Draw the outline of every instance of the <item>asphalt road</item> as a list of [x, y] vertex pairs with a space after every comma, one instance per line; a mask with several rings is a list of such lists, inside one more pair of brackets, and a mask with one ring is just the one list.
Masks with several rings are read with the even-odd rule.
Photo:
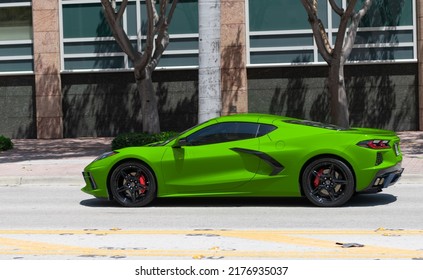
[[133, 259], [166, 258], [189, 259], [203, 258], [252, 259], [257, 258], [278, 259], [303, 258], [312, 259], [423, 259], [423, 197], [422, 184], [398, 184], [379, 194], [355, 196], [344, 208], [316, 208], [303, 199], [162, 199], [145, 208], [123, 208], [112, 202], [95, 199], [81, 192], [78, 186], [35, 186], [28, 185], [0, 187], [0, 259], [99, 259], [122, 258]]

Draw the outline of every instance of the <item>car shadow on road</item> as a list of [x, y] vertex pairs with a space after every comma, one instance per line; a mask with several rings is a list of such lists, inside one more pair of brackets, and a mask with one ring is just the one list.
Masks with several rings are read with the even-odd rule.
[[[182, 208], [225, 207], [291, 207], [289, 208], [299, 207], [303, 208], [316, 207], [304, 198], [158, 198], [146, 208]], [[393, 195], [384, 193], [380, 193], [376, 194], [364, 194], [356, 195], [347, 203], [342, 208], [355, 207], [371, 207], [387, 205], [393, 203], [397, 200], [397, 197]], [[80, 202], [82, 206], [97, 208], [123, 208], [117, 202], [93, 198], [91, 199], [87, 199]]]

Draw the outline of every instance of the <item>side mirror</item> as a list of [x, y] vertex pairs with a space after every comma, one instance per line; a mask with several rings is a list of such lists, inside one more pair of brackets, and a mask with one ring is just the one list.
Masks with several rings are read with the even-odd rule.
[[189, 143], [186, 138], [180, 138], [182, 139], [178, 139], [173, 147], [174, 148], [180, 148], [184, 146], [188, 146], [189, 144]]

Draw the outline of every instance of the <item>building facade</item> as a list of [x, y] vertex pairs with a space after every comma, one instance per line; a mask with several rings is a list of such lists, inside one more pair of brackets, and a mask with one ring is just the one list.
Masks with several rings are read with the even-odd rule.
[[[131, 62], [115, 43], [103, 15], [100, 0], [25, 0], [15, 1], [1, 0], [0, 6], [0, 134], [15, 138], [50, 138], [100, 136], [113, 136], [123, 132], [142, 130], [140, 96], [136, 90]], [[280, 114], [320, 121], [328, 121], [327, 66], [319, 54], [304, 9], [299, 0], [221, 0], [220, 34], [222, 114], [253, 112]], [[361, 23], [353, 51], [345, 70], [352, 125], [377, 127], [398, 130], [423, 130], [423, 4], [416, 0], [389, 1], [385, 0], [374, 0], [371, 9]], [[153, 76], [157, 92], [162, 130], [183, 130], [197, 123], [198, 106], [198, 0], [180, 0], [170, 28], [171, 42]], [[130, 0], [123, 23], [133, 44], [140, 52], [144, 44], [145, 0]], [[331, 43], [336, 39], [339, 19], [326, 1], [319, 1], [319, 16], [325, 25]], [[347, 0], [338, 0], [339, 4], [345, 6]]]

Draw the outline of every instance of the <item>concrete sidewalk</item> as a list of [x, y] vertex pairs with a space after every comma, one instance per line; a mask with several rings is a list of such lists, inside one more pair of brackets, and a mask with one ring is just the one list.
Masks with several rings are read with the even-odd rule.
[[2, 152], [0, 152], [0, 185], [43, 184], [56, 184], [77, 185], [82, 187], [84, 183], [82, 175], [83, 168], [102, 153], [111, 150], [111, 143], [114, 138], [80, 138], [76, 139], [56, 139], [52, 140], [30, 139], [21, 139], [11, 140], [14, 144], [14, 149]]
[[[37, 184], [42, 185], [61, 184], [83, 186], [84, 182], [81, 173], [84, 167], [99, 155], [106, 151], [111, 150], [111, 143], [114, 138], [79, 138], [77, 139], [60, 139], [50, 140], [28, 139], [21, 139], [13, 140], [14, 145], [14, 149], [8, 151], [0, 152], [0, 186], [10, 185]], [[404, 157], [402, 165], [405, 169], [404, 173], [400, 181], [403, 183], [423, 183], [423, 131], [398, 132], [401, 138], [401, 147]]]

